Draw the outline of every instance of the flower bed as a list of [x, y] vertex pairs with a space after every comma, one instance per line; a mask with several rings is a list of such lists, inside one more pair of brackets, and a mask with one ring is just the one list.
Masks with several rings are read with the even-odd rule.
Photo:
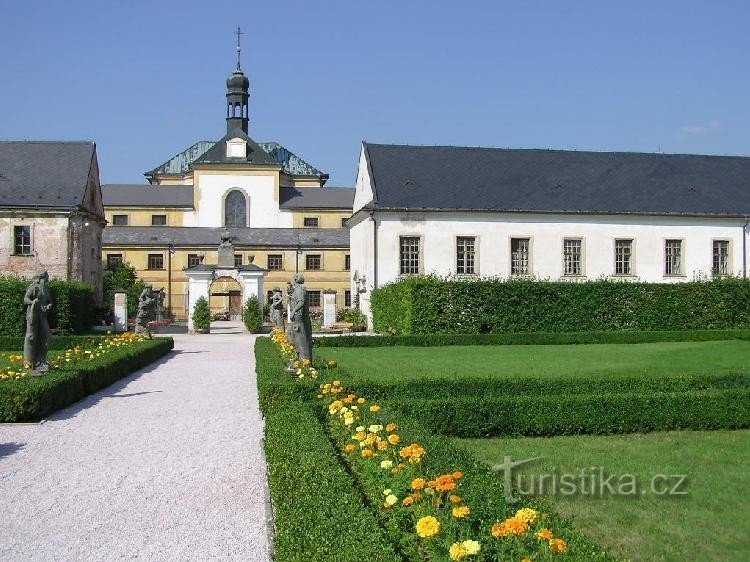
[[[332, 442], [356, 481], [371, 511], [403, 558], [410, 560], [554, 560], [562, 557], [580, 560], [598, 560], [608, 558], [601, 549], [540, 503], [527, 506], [511, 506], [505, 499], [502, 482], [484, 466], [443, 439], [427, 432], [414, 420], [405, 414], [396, 415], [387, 408], [351, 391], [336, 377], [337, 365], [326, 363], [318, 368], [314, 377], [310, 372], [295, 373], [299, 384], [315, 395], [323, 407], [318, 410], [320, 421], [326, 425]], [[276, 331], [272, 337], [281, 353], [288, 344], [282, 332]], [[298, 405], [305, 399], [288, 388], [277, 395], [297, 395]], [[310, 378], [325, 378], [326, 382], [316, 385]]]
[[64, 350], [49, 352], [50, 371], [41, 377], [31, 377], [28, 368], [23, 363], [23, 357], [17, 353], [0, 353], [0, 422], [37, 421], [57, 410], [73, 403], [92, 393], [108, 386], [117, 380], [150, 363], [167, 353], [174, 347], [172, 338], [149, 339], [145, 336], [128, 333], [82, 339], [74, 346]]

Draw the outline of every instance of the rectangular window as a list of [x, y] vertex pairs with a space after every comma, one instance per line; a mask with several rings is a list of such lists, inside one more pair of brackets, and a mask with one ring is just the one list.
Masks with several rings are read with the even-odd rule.
[[350, 269], [350, 255], [348, 254], [345, 255], [344, 264], [344, 270], [349, 271]]
[[116, 265], [123, 262], [123, 258], [122, 254], [107, 254], [106, 263], [107, 263], [106, 267], [111, 270], [115, 269]]
[[420, 238], [412, 236], [402, 236], [400, 239], [400, 252], [399, 256], [400, 266], [400, 275], [418, 274], [420, 271]]
[[346, 228], [347, 226], [347, 222], [348, 218], [345, 217], [341, 219], [341, 227]]
[[511, 238], [511, 275], [530, 275], [530, 238]]
[[313, 290], [315, 291], [307, 291], [308, 305], [311, 308], [319, 308], [321, 305], [321, 291]]
[[167, 216], [162, 214], [158, 214], [160, 215], [152, 215], [151, 220], [151, 225], [154, 226], [163, 226], [167, 225]]
[[197, 266], [201, 264], [202, 260], [200, 255], [198, 254], [188, 254], [187, 259], [187, 266], [188, 268]]
[[164, 259], [162, 254], [148, 254], [148, 270], [164, 270]]
[[344, 293], [344, 305], [347, 309], [351, 307], [351, 290], [345, 290]]
[[633, 241], [628, 239], [617, 239], [615, 242], [615, 275], [632, 275], [632, 249]]
[[321, 270], [321, 254], [307, 254], [305, 258], [305, 266], [306, 270]]
[[20, 225], [18, 226], [14, 226], [14, 254], [19, 255], [28, 255], [32, 254], [31, 239], [31, 225]]
[[119, 214], [115, 214], [112, 218], [112, 224], [115, 226], [127, 226], [128, 224], [128, 215]]
[[713, 251], [712, 272], [714, 276], [718, 276], [729, 275], [730, 271], [729, 264], [729, 240], [713, 240]]
[[318, 217], [304, 217], [303, 220], [303, 226], [306, 227], [318, 227], [319, 225], [319, 221]]
[[582, 241], [579, 239], [570, 239], [566, 238], [563, 242], [563, 274], [566, 276], [578, 276], [582, 275]]
[[266, 302], [269, 303], [271, 302], [273, 295], [273, 290], [268, 290], [266, 296]]
[[269, 254], [267, 257], [267, 270], [283, 270], [283, 259], [281, 254]]
[[235, 254], [234, 257], [234, 264], [237, 268], [243, 265], [243, 256], [240, 254]]
[[476, 273], [475, 266], [475, 237], [457, 237], [456, 264], [456, 273], [470, 275]]
[[672, 275], [683, 275], [682, 252], [682, 240], [665, 240], [665, 275], [669, 276]]

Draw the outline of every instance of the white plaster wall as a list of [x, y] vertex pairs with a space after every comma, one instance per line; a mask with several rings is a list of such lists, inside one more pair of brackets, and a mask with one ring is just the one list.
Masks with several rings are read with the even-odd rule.
[[356, 183], [355, 188], [355, 194], [353, 206], [353, 213], [360, 209], [366, 204], [373, 200], [373, 194], [365, 157], [364, 146], [363, 146], [360, 153]]
[[[355, 225], [350, 228], [350, 238], [351, 274], [353, 279], [355, 272], [360, 276], [365, 275], [366, 281], [367, 293], [360, 293], [360, 309], [368, 315], [370, 310], [369, 299], [370, 292], [373, 288], [374, 276], [373, 245], [373, 223], [371, 219], [366, 219]], [[352, 302], [357, 291], [357, 287], [352, 278], [351, 290], [352, 292]]]
[[[571, 280], [563, 275], [563, 238], [583, 238], [583, 276], [571, 279], [588, 280], [614, 277], [614, 239], [619, 238], [633, 238], [633, 276], [626, 279], [654, 282], [676, 282], [689, 281], [700, 275], [710, 276], [712, 265], [712, 243], [715, 239], [730, 240], [730, 267], [733, 275], [743, 275], [743, 219], [735, 219], [629, 216], [607, 216], [486, 213], [377, 213], [378, 227], [378, 287], [399, 278], [399, 236], [422, 236], [422, 257], [423, 273], [446, 275], [455, 274], [456, 236], [476, 236], [480, 276], [510, 277], [510, 241], [514, 236], [531, 238], [531, 275], [537, 279]], [[351, 229], [352, 269], [368, 272], [368, 292], [373, 276], [372, 221], [366, 220]], [[664, 275], [664, 245], [666, 239], [683, 239], [684, 276], [673, 277]], [[369, 295], [364, 295], [362, 310], [369, 315]], [[745, 231], [746, 251], [750, 250], [750, 233]]]
[[292, 218], [290, 213], [284, 213], [280, 212], [275, 193], [274, 176], [254, 176], [201, 174], [199, 181], [199, 197], [197, 204], [195, 226], [206, 227], [223, 227], [224, 210], [223, 205], [225, 194], [234, 189], [241, 189], [249, 199], [249, 222], [248, 226], [272, 228], [292, 227]]

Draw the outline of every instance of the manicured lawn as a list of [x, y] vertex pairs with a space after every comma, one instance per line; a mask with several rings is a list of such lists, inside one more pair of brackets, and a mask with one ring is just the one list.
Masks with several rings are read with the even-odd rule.
[[317, 353], [329, 359], [335, 359], [353, 376], [384, 382], [409, 378], [453, 379], [457, 377], [589, 377], [593, 376], [614, 377], [646, 374], [655, 376], [742, 373], [750, 373], [750, 341], [733, 340], [701, 342], [669, 342], [634, 344], [532, 345], [340, 348], [322, 348]]
[[[576, 527], [623, 558], [648, 561], [716, 560], [744, 562], [750, 552], [750, 506], [745, 499], [750, 480], [746, 464], [750, 456], [750, 430], [704, 432], [670, 432], [616, 436], [574, 436], [543, 438], [455, 440], [459, 445], [471, 451], [480, 459], [493, 465], [502, 463], [506, 454], [515, 461], [540, 456], [544, 458], [515, 470], [522, 474], [524, 489], [529, 489], [530, 475], [578, 473], [585, 467], [590, 475], [592, 467], [603, 467], [608, 475], [634, 474], [645, 493], [633, 496], [549, 495], [555, 510], [572, 521]], [[659, 474], [688, 474], [686, 496], [657, 496], [651, 492], [651, 478]]]

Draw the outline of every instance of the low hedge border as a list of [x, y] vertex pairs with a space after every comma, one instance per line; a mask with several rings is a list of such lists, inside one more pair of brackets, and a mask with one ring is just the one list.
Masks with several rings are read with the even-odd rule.
[[60, 409], [66, 407], [128, 375], [160, 358], [172, 350], [174, 343], [172, 338], [156, 338], [140, 343], [136, 346], [113, 350], [107, 355], [83, 364], [79, 363], [70, 368], [62, 367], [41, 377], [31, 377], [20, 380], [0, 384], [0, 422], [27, 422], [38, 421]]
[[558, 333], [504, 333], [482, 334], [443, 334], [388, 336], [345, 336], [314, 338], [315, 347], [373, 347], [406, 346], [422, 347], [464, 345], [557, 345], [580, 344], [632, 344], [639, 343], [716, 341], [737, 339], [750, 340], [750, 329], [733, 329], [731, 330], [699, 330], [653, 331], [580, 332]]
[[265, 418], [264, 450], [269, 469], [268, 480], [274, 511], [274, 559], [278, 562], [360, 562], [364, 560], [376, 562], [396, 562], [401, 560], [372, 513], [365, 504], [353, 479], [340, 462], [327, 434], [314, 413], [315, 404], [309, 400], [315, 393], [314, 385], [283, 375], [280, 356], [268, 338], [257, 338], [255, 347], [256, 367], [261, 411]]
[[652, 431], [738, 429], [750, 427], [750, 389], [729, 389], [676, 393], [551, 395], [480, 398], [460, 397], [432, 399], [416, 398], [388, 400], [386, 404], [403, 414], [419, 412], [420, 422], [433, 431], [449, 436], [468, 438], [478, 438], [502, 436], [551, 436], [577, 434], [643, 433]]
[[[103, 334], [95, 335], [67, 335], [53, 336], [49, 349], [54, 350], [66, 349], [89, 342], [93, 339], [102, 338]], [[0, 350], [5, 351], [16, 351], [20, 353], [24, 345], [24, 336], [0, 336]]]

